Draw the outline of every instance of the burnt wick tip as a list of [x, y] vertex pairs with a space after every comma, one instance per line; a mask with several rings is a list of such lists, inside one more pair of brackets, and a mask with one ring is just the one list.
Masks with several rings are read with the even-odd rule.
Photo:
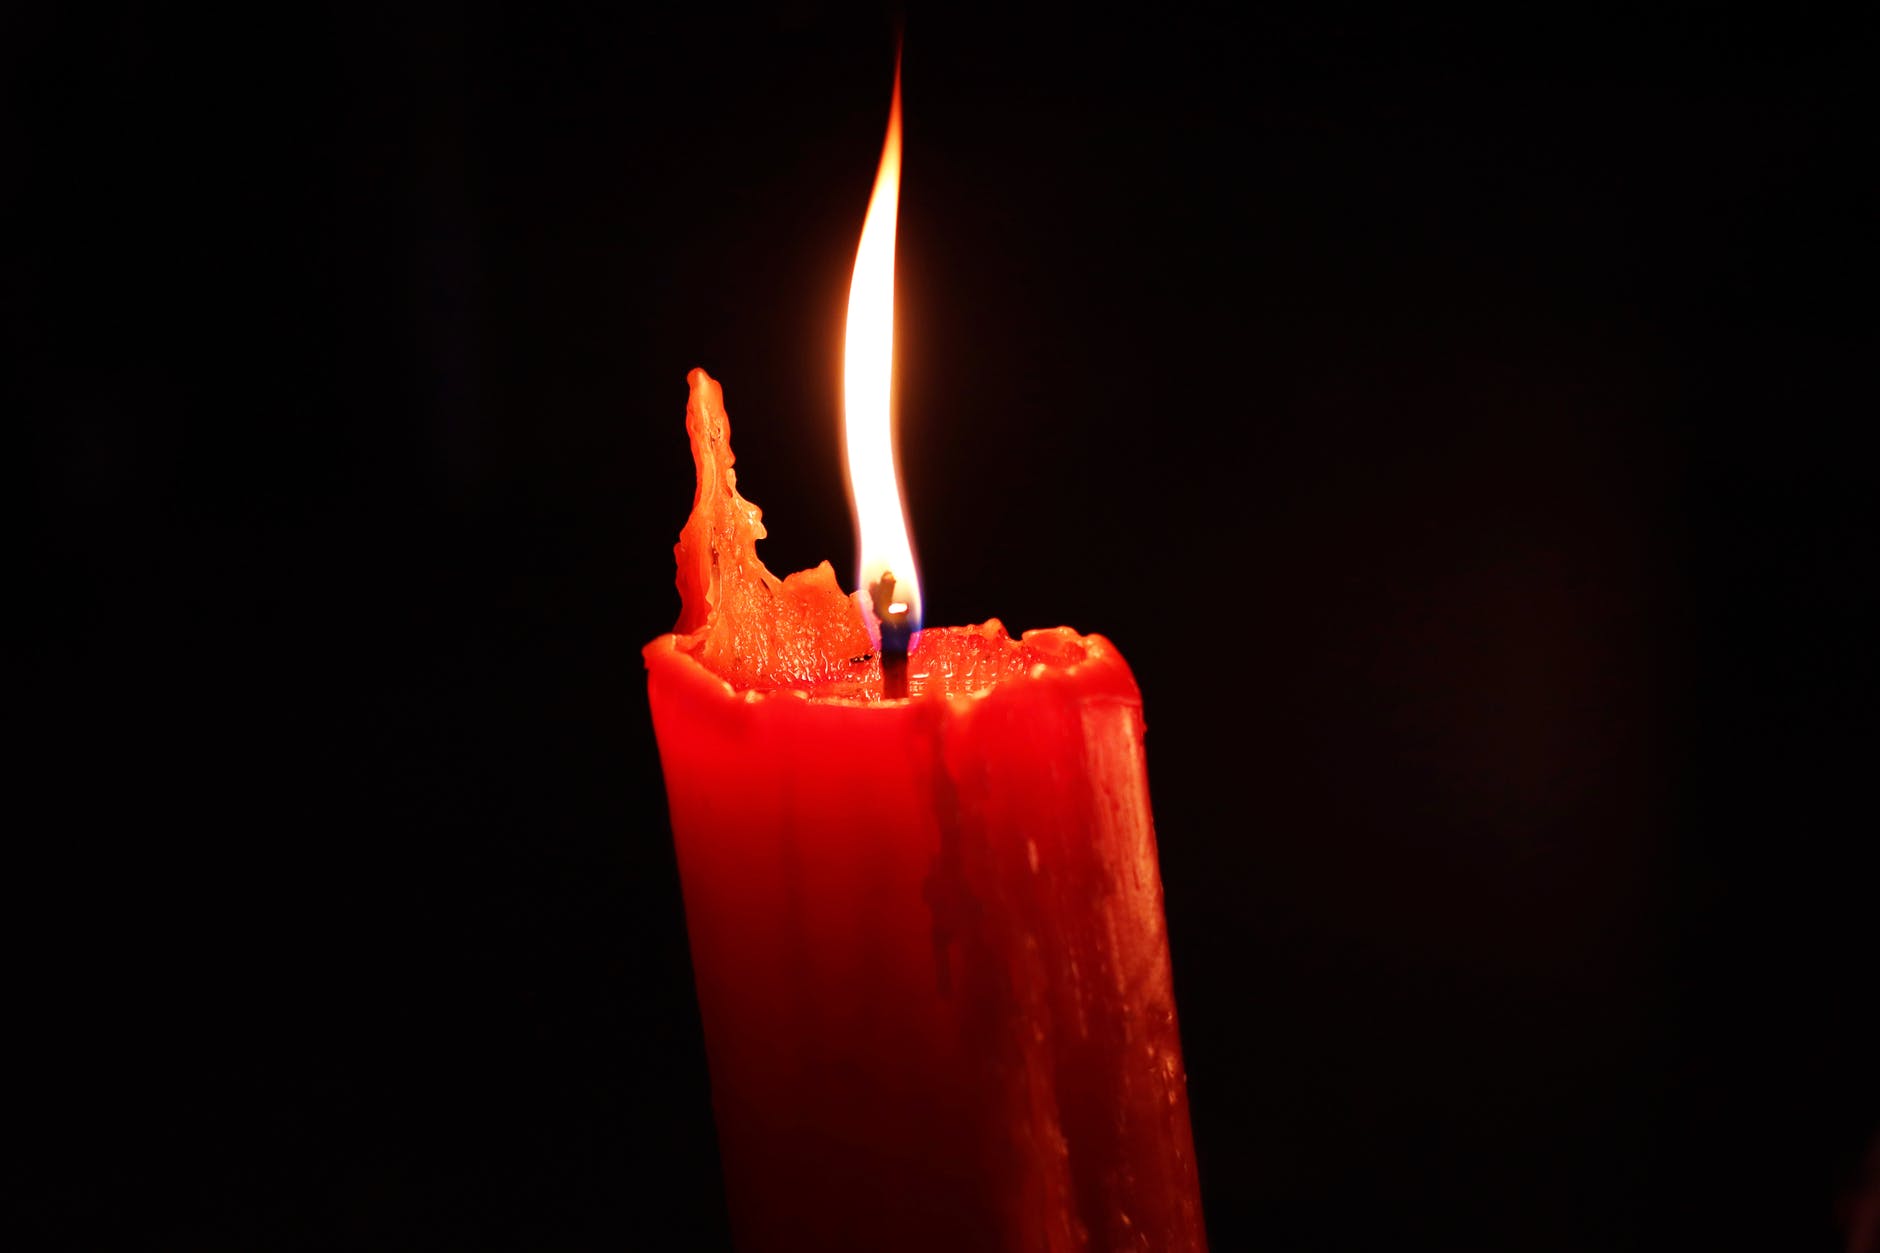
[[894, 596], [897, 581], [891, 572], [885, 572], [869, 588], [870, 602], [880, 630], [880, 648], [885, 696], [892, 699], [906, 696], [907, 655], [911, 634], [908, 607], [904, 602], [897, 602]]

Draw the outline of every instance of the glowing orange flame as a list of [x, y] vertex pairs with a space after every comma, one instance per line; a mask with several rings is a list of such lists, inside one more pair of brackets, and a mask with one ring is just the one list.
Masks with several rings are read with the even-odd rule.
[[[844, 361], [844, 420], [848, 478], [858, 532], [859, 583], [864, 606], [884, 574], [893, 575], [891, 613], [906, 613], [909, 626], [917, 630], [921, 619], [921, 600], [895, 459], [893, 411], [893, 279], [901, 152], [901, 98], [898, 60], [891, 109], [879, 170], [863, 228], [849, 295]], [[876, 627], [872, 609], [867, 611], [872, 632]]]

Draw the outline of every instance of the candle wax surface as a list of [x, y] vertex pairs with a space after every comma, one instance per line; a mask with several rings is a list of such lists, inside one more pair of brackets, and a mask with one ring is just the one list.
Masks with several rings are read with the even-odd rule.
[[676, 552], [684, 608], [675, 631], [646, 646], [650, 700], [667, 787], [734, 1235], [741, 1250], [1061, 1253], [1205, 1249], [1146, 775], [1140, 695], [1126, 664], [1107, 639], [1059, 628], [1010, 637], [999, 623], [924, 631], [909, 657], [907, 698], [882, 700], [880, 670], [855, 603], [841, 592], [828, 565], [778, 580], [754, 556], [762, 515], [737, 492], [721, 391], [704, 371], [693, 371], [687, 419], [700, 483]]

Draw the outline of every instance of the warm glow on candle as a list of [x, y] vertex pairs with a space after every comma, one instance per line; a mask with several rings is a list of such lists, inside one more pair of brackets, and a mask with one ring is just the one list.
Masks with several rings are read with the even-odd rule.
[[[921, 601], [895, 459], [892, 408], [893, 344], [893, 279], [901, 149], [901, 107], [898, 63], [891, 109], [879, 170], [862, 232], [849, 296], [844, 362], [844, 410], [847, 469], [858, 534], [859, 582], [864, 606], [870, 604], [869, 590], [888, 572], [894, 577], [892, 614], [906, 612], [909, 627], [917, 630], [921, 619]], [[869, 613], [871, 633], [875, 628], [872, 608]]]

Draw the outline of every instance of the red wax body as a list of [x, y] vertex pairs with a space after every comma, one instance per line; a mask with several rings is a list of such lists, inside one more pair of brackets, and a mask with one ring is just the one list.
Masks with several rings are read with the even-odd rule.
[[734, 1231], [743, 1251], [1202, 1250], [1205, 1246], [1144, 761], [1140, 695], [1126, 664], [1107, 640], [1059, 629], [1012, 640], [996, 625], [927, 632], [910, 660], [908, 700], [864, 699], [854, 685], [738, 691], [690, 654], [687, 636], [665, 635], [646, 648], [651, 703], [670, 804]]

